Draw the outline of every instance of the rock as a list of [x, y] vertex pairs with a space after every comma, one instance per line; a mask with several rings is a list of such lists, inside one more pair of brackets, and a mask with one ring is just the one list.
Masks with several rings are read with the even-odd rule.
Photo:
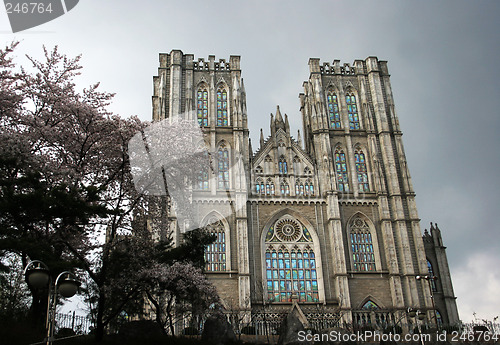
[[202, 334], [202, 341], [207, 342], [218, 345], [227, 344], [228, 342], [235, 341], [236, 337], [230, 324], [225, 319], [210, 317], [205, 322]]

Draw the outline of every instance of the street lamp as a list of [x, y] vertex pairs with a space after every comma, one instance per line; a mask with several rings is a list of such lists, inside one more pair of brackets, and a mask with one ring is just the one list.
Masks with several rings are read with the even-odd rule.
[[428, 283], [430, 294], [432, 305], [433, 310], [434, 314], [434, 319], [436, 323], [436, 326], [439, 326], [438, 323], [436, 312], [435, 303], [433, 293], [432, 282], [434, 282], [439, 279], [437, 278], [439, 277], [432, 275], [427, 275], [423, 276], [417, 275], [415, 279], [420, 281], [420, 280], [424, 279], [428, 281]]
[[28, 263], [24, 271], [27, 283], [35, 289], [41, 289], [48, 286], [47, 318], [46, 323], [47, 334], [46, 345], [51, 345], [53, 340], [55, 325], [55, 316], [57, 301], [57, 293], [59, 292], [61, 296], [68, 298], [75, 295], [80, 284], [77, 280], [75, 275], [67, 270], [58, 275], [53, 286], [52, 285], [52, 280], [47, 265], [38, 260], [33, 260]]
[[407, 313], [410, 318], [415, 318], [415, 316], [418, 320], [417, 321], [416, 319], [417, 328], [419, 332], [422, 345], [425, 345], [424, 342], [421, 330], [420, 325], [418, 321], [419, 320], [422, 321], [425, 319], [425, 312], [422, 311], [414, 308], [408, 308], [407, 311]]

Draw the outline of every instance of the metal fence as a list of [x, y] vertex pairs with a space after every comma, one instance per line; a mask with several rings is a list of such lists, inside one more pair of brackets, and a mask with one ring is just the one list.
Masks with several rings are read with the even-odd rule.
[[91, 330], [93, 326], [92, 320], [87, 316], [78, 315], [77, 316], [75, 312], [67, 314], [60, 313], [56, 313], [56, 330], [58, 331], [62, 329], [70, 329], [76, 334], [88, 334]]

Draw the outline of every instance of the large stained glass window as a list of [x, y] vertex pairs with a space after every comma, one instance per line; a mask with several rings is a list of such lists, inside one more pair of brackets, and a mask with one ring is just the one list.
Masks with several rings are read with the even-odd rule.
[[206, 226], [206, 230], [209, 234], [215, 235], [215, 240], [211, 245], [206, 246], [205, 251], [205, 271], [226, 271], [226, 246], [225, 229], [223, 224], [221, 220], [211, 219], [210, 224]]
[[208, 126], [208, 93], [206, 89], [200, 89], [197, 93], [197, 118], [200, 125], [201, 126]]
[[358, 216], [352, 220], [349, 227], [353, 267], [355, 271], [376, 271], [374, 248], [372, 236], [368, 225], [365, 220]]
[[336, 129], [340, 129], [341, 127], [341, 123], [338, 104], [337, 96], [336, 94], [329, 91], [327, 95], [328, 111], [330, 128]]
[[218, 156], [218, 188], [221, 189], [225, 189], [229, 188], [229, 156], [228, 151], [224, 143], [219, 147]]
[[228, 126], [228, 115], [227, 108], [228, 110], [227, 101], [228, 103], [227, 97], [227, 93], [225, 89], [219, 89], [217, 92], [217, 126]]
[[335, 166], [337, 178], [338, 190], [345, 192], [349, 192], [348, 173], [346, 158], [344, 151], [340, 148], [335, 149]]
[[[434, 276], [433, 268], [431, 263], [427, 258], [427, 262], [428, 270], [430, 276]], [[434, 279], [430, 279], [429, 281], [431, 285], [432, 291], [435, 292], [437, 291], [436, 281]]]
[[268, 229], [265, 240], [266, 244], [265, 260], [266, 270], [266, 288], [267, 300], [271, 302], [292, 302], [292, 297], [296, 297], [299, 302], [319, 302], [318, 287], [317, 258], [313, 249], [313, 243], [311, 235], [306, 227], [302, 225], [299, 221], [289, 217], [285, 217], [280, 219], [272, 226]]
[[361, 192], [365, 192], [369, 191], [367, 168], [366, 164], [365, 155], [361, 149], [356, 149], [355, 152], [355, 162], [357, 175], [358, 185], [358, 190]]
[[360, 129], [360, 125], [357, 106], [356, 101], [355, 95], [352, 93], [346, 95], [346, 100], [348, 111], [349, 123], [350, 129]]

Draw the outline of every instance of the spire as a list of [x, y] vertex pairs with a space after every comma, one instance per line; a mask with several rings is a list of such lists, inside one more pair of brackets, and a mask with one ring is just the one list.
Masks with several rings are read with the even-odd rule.
[[285, 132], [285, 124], [278, 105], [277, 108], [276, 114], [275, 125], [276, 129], [282, 128]]
[[264, 139], [263, 130], [261, 127], [260, 132], [260, 149], [262, 149], [264, 145]]
[[302, 149], [302, 141], [300, 132], [300, 128], [298, 131], [297, 141], [298, 139], [298, 144]]
[[251, 158], [253, 155], [253, 150], [251, 142], [251, 138], [248, 139], [249, 143], [249, 157]]
[[288, 118], [287, 114], [285, 112], [285, 130], [288, 135], [290, 132], [290, 130]]
[[243, 78], [241, 78], [241, 92], [244, 94], [246, 94], [246, 91], [245, 90]]
[[275, 135], [276, 130], [275, 121], [273, 114], [271, 112], [270, 117], [271, 117], [270, 121], [271, 135], [273, 138]]

